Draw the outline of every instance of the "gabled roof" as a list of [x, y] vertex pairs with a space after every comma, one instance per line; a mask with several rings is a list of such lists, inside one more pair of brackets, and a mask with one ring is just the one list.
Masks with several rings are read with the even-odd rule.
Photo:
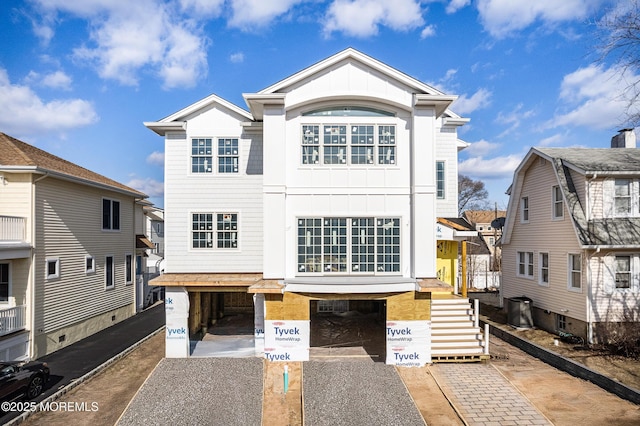
[[516, 213], [525, 172], [536, 158], [540, 157], [550, 162], [553, 168], [580, 245], [584, 248], [592, 248], [601, 246], [640, 247], [640, 218], [611, 218], [588, 220], [571, 175], [571, 169], [586, 178], [609, 176], [640, 175], [640, 148], [531, 148], [514, 173], [513, 183], [510, 187], [510, 195], [507, 219], [502, 239], [504, 244], [508, 244], [516, 219]]
[[470, 223], [474, 225], [478, 223], [491, 223], [495, 219], [501, 217], [505, 217], [507, 212], [504, 210], [467, 210], [463, 213], [463, 217]]
[[27, 172], [43, 174], [50, 174], [58, 178], [70, 180], [89, 185], [103, 187], [138, 198], [147, 198], [147, 195], [141, 192], [70, 162], [5, 134], [0, 132], [0, 171], [11, 172]]
[[187, 117], [214, 104], [216, 104], [237, 114], [249, 121], [253, 121], [253, 116], [247, 111], [224, 99], [214, 94], [212, 94], [207, 97], [200, 100], [156, 122], [143, 122], [144, 125], [163, 137], [167, 131], [182, 131], [186, 129], [186, 121]]
[[451, 118], [450, 125], [462, 125], [470, 120], [462, 118], [448, 109], [452, 102], [456, 100], [457, 96], [447, 95], [439, 90], [377, 60], [353, 48], [347, 48], [296, 73], [256, 93], [247, 93], [243, 95], [255, 118], [260, 121], [264, 104], [284, 103], [284, 94], [289, 88], [324, 71], [344, 61], [355, 61], [386, 76], [391, 79], [409, 87], [415, 95], [416, 103], [434, 106], [438, 117], [446, 112], [447, 117]]

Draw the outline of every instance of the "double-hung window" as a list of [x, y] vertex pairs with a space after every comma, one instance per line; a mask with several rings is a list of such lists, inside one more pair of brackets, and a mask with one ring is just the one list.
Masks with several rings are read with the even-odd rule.
[[396, 125], [358, 124], [335, 124], [303, 124], [301, 131], [301, 161], [303, 165], [392, 165], [396, 164]]
[[529, 222], [529, 198], [527, 197], [523, 197], [521, 198], [520, 207], [520, 218], [522, 223], [526, 223]]
[[564, 210], [562, 194], [561, 190], [559, 186], [552, 186], [552, 199], [553, 219], [559, 219], [563, 218]]
[[194, 213], [192, 216], [191, 234], [192, 248], [214, 248], [214, 243], [216, 248], [238, 248], [238, 213]]
[[212, 160], [213, 156], [212, 145], [212, 138], [192, 138], [191, 161], [191, 169], [192, 173], [212, 173]]
[[533, 252], [517, 252], [517, 262], [518, 271], [517, 275], [523, 277], [529, 278], [533, 278]]
[[631, 288], [632, 270], [632, 257], [627, 255], [621, 256], [615, 256], [615, 289], [627, 289]]
[[120, 230], [120, 202], [118, 201], [104, 198], [102, 201], [102, 230]]
[[616, 216], [627, 216], [631, 215], [632, 211], [632, 201], [631, 197], [632, 191], [632, 180], [628, 179], [615, 179], [614, 188], [614, 211]]
[[400, 273], [400, 218], [393, 218], [352, 217], [354, 218], [298, 218], [298, 273], [303, 274], [312, 273], [333, 274], [373, 274]]
[[580, 254], [568, 254], [568, 286], [569, 290], [577, 291], [581, 290], [582, 264], [582, 258]]
[[539, 253], [539, 285], [549, 286], [549, 253]]
[[218, 173], [238, 173], [238, 164], [239, 160], [238, 145], [238, 139], [234, 138], [220, 138], [218, 141]]

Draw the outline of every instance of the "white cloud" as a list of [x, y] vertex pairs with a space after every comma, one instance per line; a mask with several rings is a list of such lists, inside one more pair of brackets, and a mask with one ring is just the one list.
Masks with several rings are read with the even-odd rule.
[[471, 1], [469, 0], [451, 0], [445, 9], [446, 13], [451, 14], [456, 12], [460, 9], [469, 5]]
[[465, 148], [464, 153], [469, 156], [474, 157], [483, 157], [491, 152], [495, 151], [501, 147], [501, 144], [489, 142], [485, 140], [481, 140], [479, 141], [470, 143], [469, 147]]
[[224, 4], [224, 0], [180, 0], [180, 4], [183, 11], [187, 11], [199, 16], [208, 17], [217, 17], [222, 13], [222, 9]]
[[423, 39], [430, 37], [435, 36], [436, 33], [434, 25], [429, 25], [425, 27], [421, 32], [420, 38]]
[[634, 75], [631, 71], [613, 67], [606, 69], [600, 66], [591, 65], [577, 70], [564, 77], [560, 88], [559, 100], [564, 103], [562, 110], [556, 113], [554, 118], [545, 123], [544, 128], [554, 128], [560, 126], [583, 126], [593, 129], [608, 129], [622, 123], [625, 117], [625, 112], [628, 102], [623, 95], [631, 82], [640, 80], [640, 76]]
[[460, 174], [487, 179], [502, 179], [511, 178], [515, 170], [522, 160], [521, 156], [512, 154], [507, 156], [502, 156], [486, 159], [479, 157], [470, 158], [459, 163], [458, 169]]
[[153, 151], [148, 157], [147, 156], [146, 162], [150, 164], [163, 166], [164, 164], [165, 156], [164, 152]]
[[240, 52], [238, 52], [230, 55], [230, 58], [229, 58], [232, 63], [240, 63], [244, 62], [244, 53]]
[[498, 116], [495, 121], [500, 124], [508, 126], [499, 136], [499, 138], [504, 136], [510, 133], [519, 128], [523, 120], [534, 116], [534, 110], [522, 111], [523, 104], [518, 104], [515, 109], [507, 112], [499, 112]]
[[[85, 0], [81, 2], [69, 2], [65, 0], [38, 0], [44, 26], [48, 25], [52, 28], [57, 13], [64, 12], [89, 20], [89, 42], [74, 49], [74, 58], [79, 61], [84, 61], [95, 67], [102, 78], [117, 80], [120, 84], [136, 86], [138, 82], [138, 73], [147, 67], [161, 77], [165, 88], [182, 87], [193, 87], [199, 78], [206, 74], [206, 39], [201, 29], [196, 25], [197, 19], [182, 15], [176, 9], [177, 4], [155, 0]], [[191, 10], [194, 15], [205, 7], [203, 1], [183, 1], [182, 7]], [[206, 10], [210, 13], [220, 13], [213, 6]]]
[[0, 127], [2, 131], [19, 137], [29, 135], [36, 135], [48, 133], [63, 133], [68, 130], [89, 125], [98, 121], [98, 116], [90, 102], [80, 99], [56, 99], [45, 103], [29, 86], [16, 84], [12, 84], [5, 69], [0, 68], [0, 108], [3, 112], [0, 116]]
[[334, 0], [330, 6], [325, 17], [324, 32], [327, 37], [334, 32], [341, 32], [348, 36], [364, 38], [376, 35], [381, 25], [396, 31], [409, 31], [424, 25], [419, 1], [411, 0], [396, 0], [392, 2], [385, 0]]
[[465, 94], [460, 96], [451, 107], [456, 113], [464, 115], [480, 109], [488, 107], [491, 103], [492, 94], [488, 89], [481, 88], [472, 95], [470, 97]]
[[61, 71], [57, 71], [50, 74], [45, 75], [42, 79], [42, 84], [47, 87], [57, 89], [68, 90], [72, 89], [71, 88], [72, 79], [65, 73]]
[[605, 0], [565, 0], [561, 1], [555, 0], [478, 0], [477, 6], [483, 26], [491, 35], [497, 38], [504, 38], [513, 32], [527, 27], [537, 21], [541, 21], [546, 25], [553, 25], [565, 21], [581, 21], [588, 17]]
[[142, 192], [146, 194], [150, 197], [162, 197], [164, 194], [164, 183], [156, 180], [152, 178], [135, 178], [126, 183], [127, 187], [128, 186]]
[[237, 27], [245, 30], [249, 30], [256, 26], [261, 27], [267, 25], [276, 18], [288, 12], [294, 6], [305, 1], [303, 0], [231, 0], [232, 15], [228, 23], [231, 27]]

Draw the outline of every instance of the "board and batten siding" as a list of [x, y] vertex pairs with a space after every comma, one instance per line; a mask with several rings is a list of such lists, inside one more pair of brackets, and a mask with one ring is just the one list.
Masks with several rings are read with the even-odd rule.
[[[36, 184], [35, 192], [36, 232], [34, 264], [35, 304], [34, 332], [36, 336], [78, 323], [120, 308], [131, 306], [130, 314], [134, 314], [134, 285], [125, 285], [125, 254], [131, 254], [135, 260], [134, 203], [133, 197], [114, 192], [48, 177]], [[103, 198], [120, 201], [120, 231], [102, 231], [102, 202]], [[115, 268], [114, 280], [115, 286], [111, 289], [105, 289], [105, 268], [106, 256], [113, 256]], [[60, 263], [60, 277], [52, 279], [46, 279], [46, 262], [47, 258], [58, 258]], [[95, 273], [85, 273], [85, 256], [94, 256]]]
[[[586, 293], [585, 286], [587, 275], [586, 261], [583, 255], [582, 278], [582, 292], [568, 290], [568, 254], [573, 253], [578, 254], [582, 253], [565, 203], [564, 210], [564, 218], [560, 220], [552, 218], [552, 187], [557, 185], [557, 179], [550, 161], [531, 161], [530, 167], [524, 172], [522, 188], [518, 200], [514, 200], [514, 204], [517, 208], [510, 243], [503, 246], [502, 264], [503, 272], [503, 297], [508, 298], [525, 296], [531, 298], [535, 307], [556, 312], [565, 312], [567, 316], [582, 320], [586, 320]], [[517, 252], [534, 252], [534, 270], [533, 279], [517, 276]], [[549, 254], [549, 286], [539, 285], [539, 256], [541, 252]], [[521, 197], [529, 197], [529, 223], [521, 223]]]
[[[262, 272], [263, 227], [262, 210], [263, 199], [262, 184], [262, 141], [260, 135], [242, 133], [241, 117], [231, 117], [222, 110], [213, 107], [188, 123], [189, 133], [170, 133], [165, 136], [165, 273]], [[191, 231], [193, 213], [238, 213], [238, 249], [222, 249], [214, 248], [192, 248]], [[217, 174], [216, 142], [218, 137], [234, 137], [239, 139], [239, 173]], [[191, 173], [191, 137], [211, 138], [214, 146], [213, 159], [213, 173]]]

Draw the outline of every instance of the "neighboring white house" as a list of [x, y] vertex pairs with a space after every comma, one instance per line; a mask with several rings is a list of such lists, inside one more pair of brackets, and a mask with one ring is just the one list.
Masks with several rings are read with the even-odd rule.
[[503, 298], [510, 299], [524, 296], [532, 299], [534, 324], [551, 331], [569, 333], [580, 336], [591, 342], [606, 341], [609, 333], [621, 326], [636, 325], [640, 318], [640, 150], [635, 148], [635, 135], [632, 130], [624, 130], [614, 137], [610, 149], [568, 148], [532, 148], [515, 171], [503, 237]]
[[[384, 314], [388, 363], [422, 365], [434, 358], [459, 354], [479, 357], [483, 353], [477, 330], [471, 332], [471, 349], [436, 345], [441, 330], [432, 313], [437, 297], [452, 299], [454, 274], [449, 280], [438, 280], [436, 247], [439, 239], [452, 245], [475, 232], [437, 222], [438, 217], [457, 217], [457, 152], [468, 144], [458, 139], [457, 129], [468, 121], [448, 109], [457, 96], [447, 95], [354, 49], [346, 49], [278, 82], [260, 92], [244, 94], [249, 112], [213, 94], [163, 119], [144, 124], [165, 139], [165, 273], [152, 283], [166, 286], [167, 332], [167, 356], [189, 356], [189, 337], [216, 319], [216, 312], [226, 308], [246, 308], [256, 316], [256, 349], [272, 360], [309, 358], [311, 312], [338, 304], [354, 302]], [[410, 331], [412, 340], [400, 335]]]
[[142, 211], [145, 194], [34, 147], [0, 132], [0, 360], [37, 358], [66, 346], [135, 314], [135, 261], [144, 262], [144, 248], [137, 248], [137, 243], [144, 243], [144, 223]]

